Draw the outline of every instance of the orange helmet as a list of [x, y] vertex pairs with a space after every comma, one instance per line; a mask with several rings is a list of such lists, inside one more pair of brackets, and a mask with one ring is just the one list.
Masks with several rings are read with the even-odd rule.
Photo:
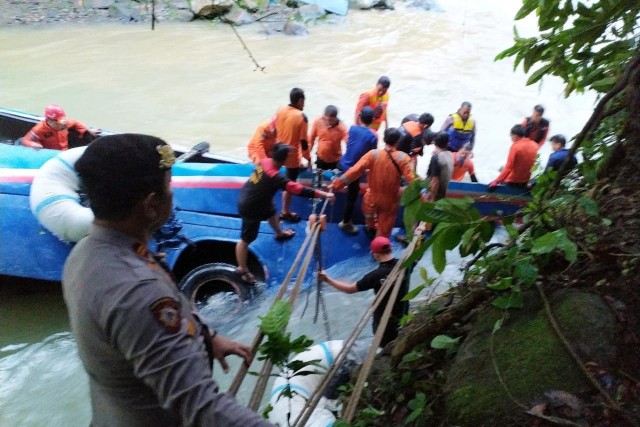
[[66, 116], [64, 110], [59, 105], [55, 104], [50, 104], [45, 107], [45, 111], [44, 114], [47, 119], [59, 121], [65, 119]]

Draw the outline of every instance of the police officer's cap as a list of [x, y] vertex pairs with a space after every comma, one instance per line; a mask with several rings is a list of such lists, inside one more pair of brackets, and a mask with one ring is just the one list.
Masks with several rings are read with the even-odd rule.
[[81, 178], [89, 184], [115, 188], [122, 186], [137, 186], [149, 181], [149, 178], [162, 177], [171, 167], [175, 162], [174, 152], [167, 143], [161, 139], [153, 136], [138, 134], [117, 134], [103, 136], [97, 139], [88, 146], [83, 154], [75, 164], [75, 168]]

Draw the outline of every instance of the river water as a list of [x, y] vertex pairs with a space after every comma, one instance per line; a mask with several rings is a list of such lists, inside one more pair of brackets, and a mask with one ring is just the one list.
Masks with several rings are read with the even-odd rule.
[[[265, 34], [261, 24], [237, 29], [263, 70], [258, 71], [229, 26], [204, 22], [159, 24], [153, 32], [147, 26], [108, 24], [96, 26], [0, 27], [0, 103], [3, 107], [38, 113], [51, 101], [63, 105], [68, 116], [93, 126], [116, 131], [150, 133], [187, 146], [206, 139], [216, 153], [245, 156], [245, 146], [256, 126], [288, 102], [288, 91], [295, 86], [303, 88], [307, 96], [305, 111], [311, 118], [321, 114], [327, 103], [337, 105], [346, 124], [351, 124], [358, 93], [372, 88], [380, 74], [391, 77], [389, 120], [393, 127], [408, 113], [432, 112], [438, 129], [447, 114], [456, 110], [462, 101], [471, 101], [478, 126], [475, 159], [479, 180], [486, 182], [496, 177], [510, 147], [509, 128], [530, 113], [534, 104], [542, 103], [551, 122], [551, 132], [574, 136], [592, 112], [594, 97], [582, 94], [564, 100], [560, 81], [548, 78], [539, 86], [525, 87], [526, 77], [520, 70], [514, 73], [511, 61], [493, 62], [494, 55], [512, 44], [513, 20], [519, 1], [489, 0], [442, 1], [443, 12], [429, 12], [399, 7], [394, 11], [350, 11], [348, 16], [331, 24], [309, 25], [309, 36], [299, 38]], [[42, 285], [25, 293], [22, 286], [14, 283], [0, 291], [0, 426], [80, 426], [89, 424], [90, 414], [87, 380], [76, 352], [58, 285]], [[333, 339], [346, 336], [370, 301], [370, 295], [344, 295], [328, 291], [326, 296]], [[248, 344], [255, 333], [256, 318], [270, 303], [265, 299], [224, 332]], [[329, 274], [352, 281], [374, 265], [369, 259], [353, 259], [333, 268]], [[302, 320], [296, 322], [295, 334], [305, 333], [317, 341], [327, 339], [324, 325], [312, 323], [314, 299]], [[458, 259], [453, 258], [446, 269], [441, 286], [456, 278]], [[522, 33], [532, 32], [532, 22], [518, 24]], [[223, 385], [231, 382], [231, 375], [215, 374]], [[543, 147], [540, 157], [545, 161], [551, 149]], [[240, 391], [243, 397], [251, 387], [250, 383]], [[419, 173], [424, 174], [424, 159], [419, 164]], [[293, 317], [300, 318], [301, 305]]]

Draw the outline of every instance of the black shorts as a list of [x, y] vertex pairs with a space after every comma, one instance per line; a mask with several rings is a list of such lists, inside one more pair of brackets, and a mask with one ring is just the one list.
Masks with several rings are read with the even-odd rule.
[[266, 220], [276, 215], [275, 209], [272, 207], [269, 212], [261, 217], [257, 217], [253, 216], [249, 217], [243, 216], [242, 221], [241, 238], [244, 242], [248, 244], [256, 240], [258, 235], [261, 221]]
[[325, 170], [332, 170], [337, 168], [337, 166], [338, 162], [326, 162], [318, 158], [316, 161], [316, 165], [318, 169]]
[[289, 180], [294, 181], [296, 181], [299, 175], [300, 171], [300, 169], [298, 168], [286, 168], [286, 176]]
[[242, 221], [241, 239], [248, 244], [256, 240], [257, 236], [258, 236], [261, 220], [257, 218], [243, 218]]

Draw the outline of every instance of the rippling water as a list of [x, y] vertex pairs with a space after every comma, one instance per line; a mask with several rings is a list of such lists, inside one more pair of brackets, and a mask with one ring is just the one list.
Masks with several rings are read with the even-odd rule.
[[[510, 62], [493, 63], [494, 56], [512, 43], [512, 18], [520, 2], [496, 0], [442, 1], [443, 14], [399, 8], [395, 11], [353, 11], [333, 25], [311, 25], [309, 37], [266, 36], [260, 24], [237, 29], [265, 72], [257, 71], [231, 30], [226, 25], [197, 22], [187, 24], [161, 23], [153, 33], [145, 26], [116, 25], [0, 28], [0, 90], [3, 107], [38, 113], [51, 101], [62, 104], [70, 117], [109, 130], [151, 133], [186, 146], [208, 139], [213, 151], [245, 156], [245, 146], [256, 126], [288, 101], [290, 87], [302, 87], [307, 93], [306, 113], [312, 118], [320, 114], [328, 103], [336, 105], [344, 122], [351, 125], [357, 94], [372, 87], [380, 74], [391, 76], [389, 119], [393, 127], [407, 114], [429, 111], [436, 117], [435, 128], [464, 101], [471, 101], [478, 126], [475, 160], [480, 181], [492, 180], [505, 160], [510, 143], [509, 128], [531, 112], [533, 104], [544, 103], [553, 133], [576, 134], [591, 113], [594, 98], [589, 95], [563, 99], [561, 82], [547, 78], [541, 86], [525, 87], [526, 77], [519, 71], [514, 73]], [[76, 353], [59, 289], [52, 284], [49, 292], [26, 293], [14, 292], [0, 294], [0, 426], [81, 426], [89, 424], [90, 414], [87, 379]], [[346, 337], [371, 300], [371, 295], [346, 295], [327, 291], [326, 296], [333, 338]], [[263, 314], [271, 301], [264, 300], [227, 327], [227, 333], [247, 344], [254, 337], [258, 314]], [[332, 275], [353, 281], [374, 265], [370, 259], [351, 259], [329, 271]], [[324, 326], [312, 324], [315, 301], [313, 295], [304, 318], [296, 323], [296, 333], [304, 333], [319, 341], [326, 339]], [[440, 289], [457, 276], [459, 259], [451, 258]], [[231, 383], [232, 375], [214, 374], [223, 385]], [[547, 146], [540, 151], [545, 162], [550, 151]], [[524, 22], [521, 31], [531, 31], [531, 22]], [[301, 303], [293, 316], [298, 319], [303, 308]], [[243, 396], [251, 387], [250, 382], [240, 391]], [[418, 171], [424, 175], [424, 161]]]

